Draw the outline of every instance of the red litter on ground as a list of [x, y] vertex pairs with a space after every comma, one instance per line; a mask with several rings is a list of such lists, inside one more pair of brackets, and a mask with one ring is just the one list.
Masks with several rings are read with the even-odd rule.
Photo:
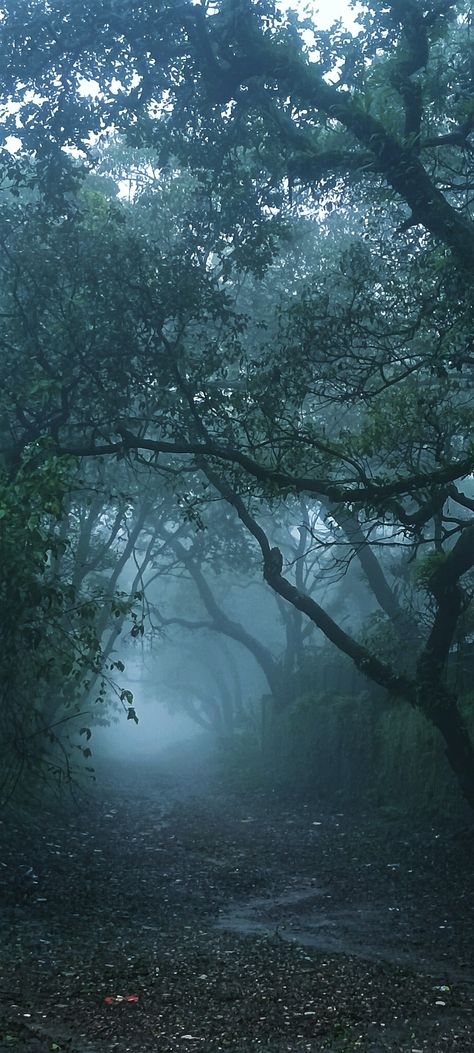
[[132, 1003], [136, 1003], [140, 1000], [138, 995], [116, 995], [114, 996], [108, 996], [104, 998], [104, 1003], [109, 1004], [117, 1004], [127, 1002]]

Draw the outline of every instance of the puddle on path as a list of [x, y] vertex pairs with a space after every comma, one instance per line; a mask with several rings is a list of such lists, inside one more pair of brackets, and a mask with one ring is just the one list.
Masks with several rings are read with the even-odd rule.
[[360, 903], [345, 907], [331, 908], [329, 895], [326, 890], [307, 884], [287, 889], [279, 895], [268, 897], [256, 897], [234, 905], [220, 915], [216, 927], [246, 935], [256, 934], [287, 940], [331, 954], [353, 955], [369, 961], [379, 961], [411, 968], [450, 980], [459, 980], [474, 984], [472, 963], [454, 962], [448, 953], [443, 953], [443, 937], [432, 934], [430, 939], [425, 938], [411, 912], [383, 903]]

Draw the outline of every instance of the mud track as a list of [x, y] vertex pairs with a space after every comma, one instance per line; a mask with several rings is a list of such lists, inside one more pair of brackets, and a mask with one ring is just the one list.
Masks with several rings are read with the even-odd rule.
[[447, 824], [411, 826], [371, 815], [338, 814], [308, 801], [284, 800], [276, 794], [235, 794], [188, 764], [185, 782], [164, 766], [104, 774], [99, 791], [79, 798], [78, 805], [43, 813], [40, 820], [3, 816], [0, 855], [1, 905], [0, 1050], [27, 1053], [173, 1053], [177, 1051], [296, 1053], [343, 1050], [470, 1053], [474, 1048], [474, 849], [472, 837], [454, 834]]

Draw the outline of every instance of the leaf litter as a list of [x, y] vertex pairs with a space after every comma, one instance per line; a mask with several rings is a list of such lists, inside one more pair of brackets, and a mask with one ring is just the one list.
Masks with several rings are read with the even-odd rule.
[[[129, 771], [113, 775], [77, 807], [43, 813], [42, 823], [10, 814], [1, 823], [3, 896], [0, 921], [3, 952], [0, 970], [0, 1049], [34, 1053], [175, 1053], [178, 1048], [216, 1053], [299, 1053], [342, 1050], [470, 1053], [474, 1047], [473, 847], [469, 839], [457, 844], [448, 829], [424, 824], [410, 830], [374, 815], [338, 815], [300, 801], [256, 792], [239, 796], [216, 783], [209, 794], [195, 792], [195, 781], [184, 788], [158, 769]], [[262, 927], [245, 933], [224, 922], [244, 908]], [[318, 923], [318, 946], [302, 938]]]

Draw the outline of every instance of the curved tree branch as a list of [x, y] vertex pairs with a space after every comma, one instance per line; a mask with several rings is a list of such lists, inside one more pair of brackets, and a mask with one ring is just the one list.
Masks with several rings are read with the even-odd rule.
[[230, 486], [211, 472], [208, 476], [218, 491], [235, 509], [240, 519], [259, 544], [263, 559], [263, 575], [271, 588], [301, 612], [307, 615], [336, 647], [350, 657], [359, 670], [393, 694], [404, 698], [413, 705], [417, 704], [416, 684], [408, 678], [397, 673], [389, 666], [378, 659], [342, 629], [313, 598], [304, 593], [282, 576], [283, 561], [280, 549], [271, 547], [265, 532], [248, 510], [242, 500]]

